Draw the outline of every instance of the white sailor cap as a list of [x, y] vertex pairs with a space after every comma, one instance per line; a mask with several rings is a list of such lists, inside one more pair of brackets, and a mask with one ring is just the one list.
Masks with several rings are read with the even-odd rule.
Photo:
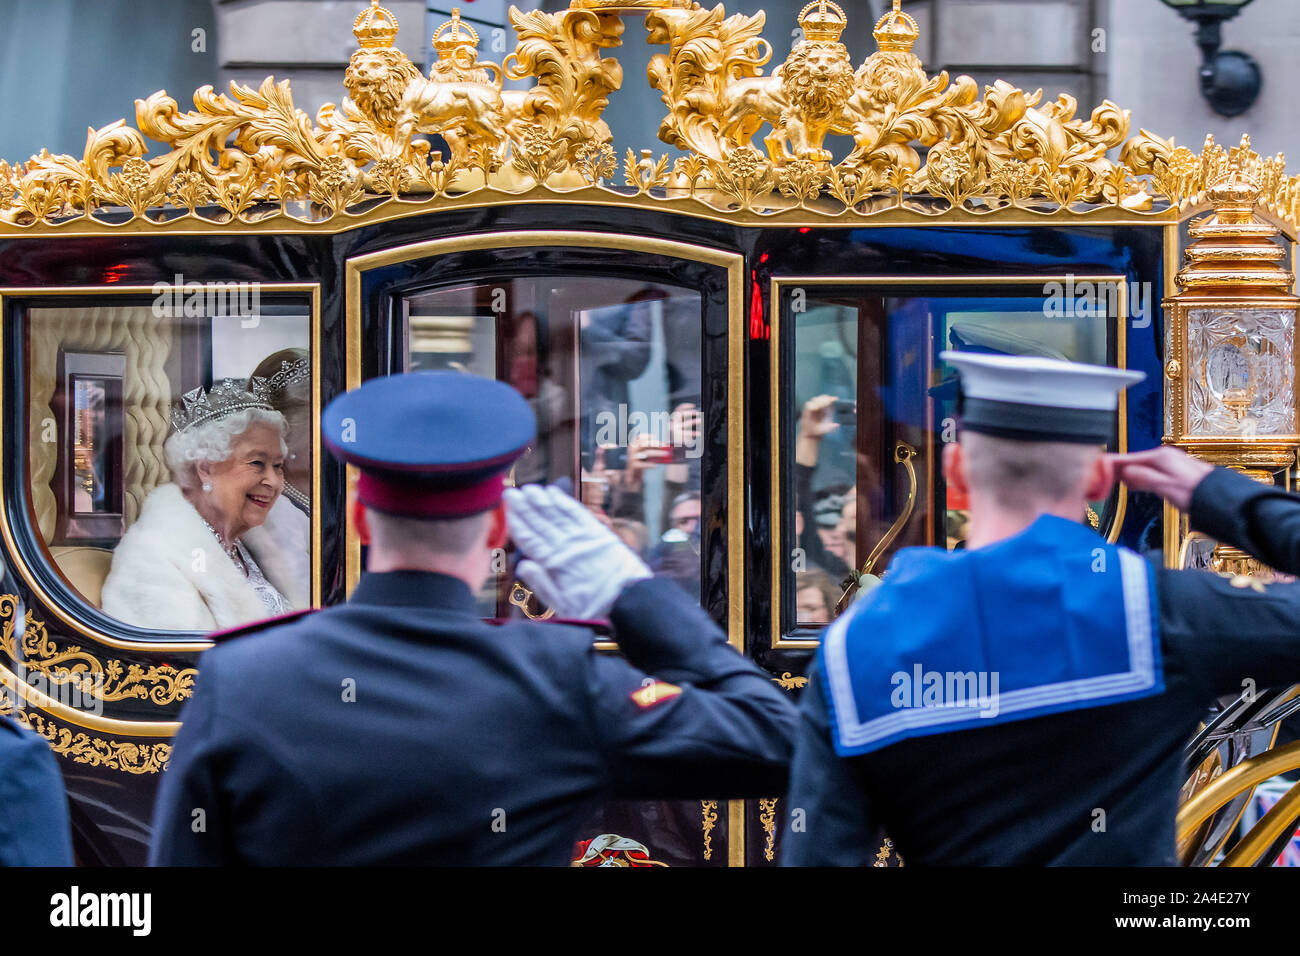
[[958, 413], [961, 429], [1017, 440], [1107, 444], [1114, 435], [1119, 396], [1123, 389], [1146, 378], [1145, 373], [1033, 356], [1014, 356], [945, 351], [939, 357], [956, 368], [960, 375]]

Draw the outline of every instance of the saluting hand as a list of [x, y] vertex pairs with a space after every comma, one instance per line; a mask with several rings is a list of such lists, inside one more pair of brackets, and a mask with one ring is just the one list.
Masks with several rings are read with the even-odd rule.
[[1147, 451], [1128, 454], [1115, 454], [1108, 456], [1113, 464], [1117, 480], [1122, 481], [1132, 490], [1149, 492], [1159, 495], [1181, 511], [1188, 511], [1195, 488], [1213, 470], [1213, 466], [1171, 446], [1161, 446]]
[[648, 567], [608, 528], [602, 525], [587, 509], [559, 488], [531, 484], [504, 491], [510, 535], [526, 557], [517, 566], [518, 577], [547, 605], [563, 617], [586, 619], [605, 618], [627, 584], [653, 577]]

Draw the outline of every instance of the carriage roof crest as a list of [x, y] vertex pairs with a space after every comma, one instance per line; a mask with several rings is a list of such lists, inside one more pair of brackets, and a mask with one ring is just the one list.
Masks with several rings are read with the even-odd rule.
[[[687, 0], [577, 0], [560, 12], [508, 10], [518, 43], [500, 64], [477, 58], [478, 34], [456, 12], [432, 37], [437, 58], [424, 74], [394, 44], [399, 22], [373, 0], [353, 22], [358, 45], [342, 78], [345, 97], [309, 116], [294, 105], [289, 83], [269, 77], [256, 89], [233, 82], [227, 94], [202, 86], [186, 112], [163, 90], [135, 102], [135, 128], [122, 120], [88, 133], [82, 156], [39, 154], [20, 164], [0, 161], [0, 234], [345, 229], [359, 224], [456, 206], [527, 201], [641, 205], [738, 222], [835, 226], [869, 222], [1175, 221], [1199, 203], [1230, 155], [1210, 138], [1199, 153], [1143, 130], [1130, 137], [1129, 113], [1108, 100], [1081, 117], [1075, 100], [1064, 93], [1052, 102], [999, 81], [981, 90], [970, 76], [929, 75], [913, 52], [920, 30], [897, 0], [872, 30], [876, 47], [857, 66], [843, 40], [849, 17], [831, 0], [813, 0], [797, 16], [803, 33], [784, 60], [772, 65], [773, 47], [761, 36], [766, 14], [731, 14]], [[644, 19], [647, 42], [658, 47], [647, 73], [665, 106], [658, 139], [676, 149], [627, 148], [620, 164], [603, 112], [624, 81], [621, 65], [606, 52], [619, 46], [632, 14]], [[1262, 159], [1242, 144], [1265, 207], [1294, 232], [1300, 221], [1300, 176], [1287, 177], [1284, 156]]]

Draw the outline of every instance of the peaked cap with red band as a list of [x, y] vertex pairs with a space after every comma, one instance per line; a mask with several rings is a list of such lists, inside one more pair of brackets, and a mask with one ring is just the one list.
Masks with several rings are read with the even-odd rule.
[[429, 519], [465, 517], [488, 510], [500, 503], [507, 471], [536, 438], [535, 414], [521, 394], [505, 383], [459, 372], [433, 371], [401, 374], [369, 380], [357, 389], [336, 397], [321, 414], [322, 439], [336, 458], [359, 467], [358, 498], [366, 506], [390, 514]]

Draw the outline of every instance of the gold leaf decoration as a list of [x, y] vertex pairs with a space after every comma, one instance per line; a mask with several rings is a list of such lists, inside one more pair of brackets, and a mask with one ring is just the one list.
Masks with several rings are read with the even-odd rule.
[[820, 195], [826, 177], [818, 165], [808, 159], [798, 159], [783, 167], [778, 177], [778, 188], [781, 194], [795, 199], [802, 204], [815, 199]]
[[719, 191], [737, 202], [741, 210], [753, 209], [756, 200], [770, 192], [775, 181], [775, 172], [771, 163], [756, 149], [750, 146], [744, 146], [732, 150], [727, 154], [726, 161], [714, 168], [713, 179]]
[[9, 716], [46, 739], [55, 755], [70, 759], [75, 763], [138, 775], [162, 773], [167, 768], [172, 748], [170, 744], [108, 740], [60, 726], [39, 713], [17, 708], [6, 694], [0, 692], [0, 715]]
[[703, 859], [707, 861], [711, 859], [712, 854], [711, 839], [712, 832], [718, 820], [718, 801], [702, 801], [703, 853]]
[[136, 664], [124, 665], [118, 658], [102, 662], [91, 653], [77, 646], [61, 647], [48, 636], [45, 624], [35, 618], [30, 610], [25, 613], [21, 635], [17, 634], [16, 621], [19, 599], [15, 594], [1, 594], [0, 599], [0, 648], [20, 672], [39, 674], [54, 686], [73, 686], [83, 697], [109, 702], [125, 700], [141, 700], [162, 707], [191, 697], [197, 670], [193, 668], [178, 669], [167, 665], [152, 665], [146, 668]]
[[[658, 139], [688, 153], [675, 159], [634, 147], [622, 178], [632, 192], [612, 182], [617, 166], [604, 111], [623, 81], [622, 66], [605, 52], [621, 45], [626, 22], [616, 6], [581, 0], [554, 13], [508, 9], [518, 42], [499, 64], [477, 58], [477, 34], [454, 13], [433, 35], [434, 58], [426, 76], [395, 46], [397, 19], [364, 8], [354, 24], [357, 46], [342, 77], [343, 98], [310, 116], [295, 106], [288, 81], [268, 77], [256, 88], [233, 83], [226, 94], [201, 86], [187, 112], [162, 90], [135, 102], [135, 130], [120, 121], [89, 131], [81, 158], [42, 152], [23, 163], [0, 162], [0, 235], [74, 227], [83, 233], [108, 233], [134, 221], [159, 230], [186, 219], [216, 230], [282, 221], [286, 227], [364, 217], [380, 206], [401, 201], [404, 215], [458, 204], [506, 203], [531, 190], [599, 189], [609, 204], [643, 205], [669, 201], [685, 213], [730, 213], [741, 219], [798, 211], [799, 222], [852, 220], [899, 212], [928, 219], [1113, 214], [1174, 220], [1182, 207], [1202, 201], [1210, 180], [1232, 155], [1209, 139], [1198, 154], [1143, 129], [1129, 139], [1129, 113], [1106, 100], [1088, 114], [1067, 94], [1050, 101], [1000, 80], [982, 88], [969, 76], [929, 75], [913, 51], [921, 31], [897, 4], [874, 24], [875, 47], [855, 70], [845, 38], [856, 36], [843, 9], [829, 0], [810, 3], [796, 17], [802, 33], [786, 58], [765, 74], [773, 46], [761, 36], [766, 17], [701, 8], [680, 0], [637, 6], [654, 47], [646, 78], [666, 105]], [[1300, 228], [1300, 176], [1287, 176], [1282, 155], [1262, 160], [1246, 143], [1267, 209]], [[832, 142], [843, 145], [846, 158], [832, 165]], [[433, 153], [433, 135], [447, 142], [447, 156]], [[505, 79], [533, 82], [527, 89], [504, 89]], [[150, 157], [147, 139], [163, 147]]]
[[624, 170], [626, 184], [637, 189], [638, 194], [645, 194], [654, 188], [663, 186], [668, 180], [668, 157], [664, 153], [658, 161], [654, 160], [652, 150], [642, 149], [640, 158], [629, 148], [625, 157]]
[[760, 822], [764, 829], [765, 839], [763, 854], [766, 861], [770, 862], [774, 861], [774, 848], [776, 832], [776, 812], [777, 798], [764, 798], [759, 800], [760, 812]]
[[616, 161], [612, 146], [605, 142], [587, 141], [575, 153], [575, 164], [590, 185], [597, 185], [601, 179], [612, 175], [616, 168]]

